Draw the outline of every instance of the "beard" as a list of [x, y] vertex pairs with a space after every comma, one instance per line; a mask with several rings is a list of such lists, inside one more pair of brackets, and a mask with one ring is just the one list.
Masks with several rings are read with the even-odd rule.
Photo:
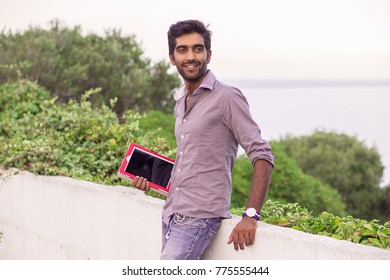
[[[200, 80], [200, 79], [204, 77], [207, 71], [207, 64], [198, 62], [199, 61], [191, 61], [193, 62], [182, 63], [184, 64], [180, 66], [181, 67], [177, 66], [177, 69], [182, 78], [186, 81], [191, 82], [196, 82]], [[191, 68], [189, 69], [188, 70], [187, 65], [196, 65], [195, 67], [196, 69], [191, 70]]]

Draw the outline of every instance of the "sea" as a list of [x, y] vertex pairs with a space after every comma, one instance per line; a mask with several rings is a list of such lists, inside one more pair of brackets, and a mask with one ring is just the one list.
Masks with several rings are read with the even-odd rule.
[[[323, 130], [347, 134], [355, 137], [369, 147], [375, 147], [380, 154], [382, 163], [385, 168], [381, 186], [390, 185], [390, 80], [226, 80], [228, 84], [238, 87], [247, 98], [252, 116], [261, 128], [263, 138], [270, 140], [276, 140], [283, 136], [290, 135], [296, 136], [309, 135], [317, 130]], [[244, 153], [241, 148], [238, 153]]]

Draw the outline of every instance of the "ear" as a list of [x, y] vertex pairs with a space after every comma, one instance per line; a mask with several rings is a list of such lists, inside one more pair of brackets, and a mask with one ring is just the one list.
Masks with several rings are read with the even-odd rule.
[[173, 66], [176, 66], [174, 55], [170, 54], [169, 57], [170, 61]]
[[207, 56], [207, 64], [209, 64], [211, 60], [212, 52], [213, 51], [209, 50]]

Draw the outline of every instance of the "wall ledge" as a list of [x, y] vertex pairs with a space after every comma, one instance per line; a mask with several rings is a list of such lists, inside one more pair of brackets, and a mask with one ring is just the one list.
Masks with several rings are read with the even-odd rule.
[[[159, 259], [160, 249], [161, 213], [164, 202], [159, 199], [147, 196], [143, 192], [123, 186], [105, 186], [94, 183], [58, 176], [42, 176], [23, 171], [16, 174], [17, 170], [0, 170], [0, 230], [3, 234], [0, 244], [0, 259], [73, 259], [136, 260]], [[234, 251], [233, 246], [226, 243], [231, 231], [240, 218], [235, 215], [232, 219], [224, 220], [215, 238], [203, 256], [204, 259], [225, 260], [243, 259], [286, 260], [349, 260], [390, 259], [390, 250], [381, 249], [302, 232], [259, 222], [254, 245], [238, 252]]]

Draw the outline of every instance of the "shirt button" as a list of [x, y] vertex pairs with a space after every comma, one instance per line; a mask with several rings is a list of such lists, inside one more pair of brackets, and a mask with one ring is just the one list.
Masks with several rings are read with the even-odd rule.
[[178, 169], [179, 174], [181, 171], [181, 169]]
[[177, 187], [176, 190], [177, 191], [181, 190]]
[[180, 155], [183, 155], [183, 152], [179, 152]]
[[184, 124], [187, 120], [185, 119], [183, 119]]
[[180, 138], [183, 139], [184, 139], [184, 135], [181, 135]]

